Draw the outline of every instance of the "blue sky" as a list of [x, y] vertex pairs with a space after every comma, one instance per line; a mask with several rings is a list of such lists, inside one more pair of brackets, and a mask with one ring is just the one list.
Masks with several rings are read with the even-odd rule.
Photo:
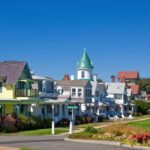
[[35, 73], [47, 76], [51, 76], [56, 79], [61, 79], [65, 73], [76, 74], [76, 65], [82, 55], [84, 47], [86, 48], [95, 68], [93, 73], [97, 73], [99, 77], [106, 81], [109, 81], [111, 75], [115, 75], [119, 70], [138, 70], [142, 77], [150, 77], [150, 8], [150, 0], [0, 0], [0, 61], [7, 60], [26, 60]]

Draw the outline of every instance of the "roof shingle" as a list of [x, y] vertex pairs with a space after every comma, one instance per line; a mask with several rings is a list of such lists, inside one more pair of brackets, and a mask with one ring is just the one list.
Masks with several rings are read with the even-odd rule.
[[16, 61], [3, 61], [5, 62], [0, 62], [0, 77], [6, 77], [6, 83], [15, 85], [17, 82], [19, 78], [20, 77], [23, 70], [26, 64], [26, 62]]

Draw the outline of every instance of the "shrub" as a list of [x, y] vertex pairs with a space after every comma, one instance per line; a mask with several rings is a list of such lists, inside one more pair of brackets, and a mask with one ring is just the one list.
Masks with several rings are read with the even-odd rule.
[[64, 118], [60, 120], [56, 125], [57, 126], [65, 127], [69, 126], [70, 120], [66, 118]]
[[84, 131], [86, 132], [95, 133], [96, 134], [98, 132], [97, 129], [93, 128], [95, 127], [89, 126], [87, 127], [86, 127]]
[[104, 118], [102, 117], [104, 116], [98, 116], [98, 122], [102, 122]]
[[37, 117], [38, 116], [32, 118], [36, 123], [36, 127], [37, 129], [42, 128], [46, 128], [51, 127], [51, 122], [52, 122], [51, 118], [45, 118]]
[[22, 131], [25, 130], [29, 130], [37, 128], [36, 127], [36, 122], [31, 118], [29, 118], [23, 115], [19, 115], [17, 119], [17, 126], [18, 130]]
[[82, 120], [80, 119], [83, 119], [79, 116], [76, 116], [75, 121], [76, 126], [77, 125], [82, 124]]
[[93, 118], [90, 116], [85, 116], [86, 123], [92, 123], [93, 122]]
[[150, 109], [150, 107], [149, 103], [141, 100], [135, 100], [134, 103], [137, 107], [137, 111], [138, 113], [147, 114], [148, 112], [147, 113], [148, 109]]
[[2, 124], [2, 128], [4, 132], [16, 132], [17, 130], [16, 124], [17, 122], [16, 118], [14, 118], [14, 116], [10, 114], [11, 115], [7, 115], [4, 119]]

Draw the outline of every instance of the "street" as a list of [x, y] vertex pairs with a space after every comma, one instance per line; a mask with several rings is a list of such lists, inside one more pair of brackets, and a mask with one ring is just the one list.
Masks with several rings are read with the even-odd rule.
[[[58, 136], [52, 137], [53, 136], [39, 137], [32, 137], [24, 136], [26, 137], [20, 136], [22, 137], [16, 136], [9, 136], [9, 139], [7, 139], [7, 136], [0, 136], [0, 140], [2, 141], [0, 144], [1, 146], [16, 147], [27, 147], [39, 150], [134, 150], [131, 148], [126, 148], [115, 146], [102, 145], [96, 144], [79, 143], [69, 142], [63, 141], [63, 137], [62, 136]], [[23, 139], [24, 137], [24, 141]], [[19, 140], [20, 138], [20, 142]]]

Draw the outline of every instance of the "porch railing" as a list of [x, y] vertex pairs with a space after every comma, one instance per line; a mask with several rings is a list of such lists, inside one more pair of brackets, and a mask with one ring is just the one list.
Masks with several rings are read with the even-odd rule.
[[39, 93], [37, 89], [27, 89], [29, 90], [23, 89], [16, 89], [15, 92], [15, 96], [18, 97], [38, 97], [39, 95]]

